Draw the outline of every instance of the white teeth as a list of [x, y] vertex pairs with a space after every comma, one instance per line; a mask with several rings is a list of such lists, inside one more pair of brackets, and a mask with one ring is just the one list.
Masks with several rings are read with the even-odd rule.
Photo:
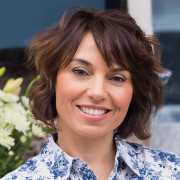
[[96, 116], [99, 115], [105, 114], [107, 111], [105, 110], [93, 109], [84, 107], [80, 107], [81, 110], [85, 113]]

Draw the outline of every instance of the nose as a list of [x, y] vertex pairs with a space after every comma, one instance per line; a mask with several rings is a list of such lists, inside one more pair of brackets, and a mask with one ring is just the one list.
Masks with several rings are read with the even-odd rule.
[[88, 88], [87, 93], [88, 97], [93, 100], [96, 101], [100, 101], [104, 100], [107, 96], [106, 87], [105, 89], [105, 84], [104, 80], [103, 80], [99, 78], [100, 79], [96, 78], [98, 79], [93, 79]]

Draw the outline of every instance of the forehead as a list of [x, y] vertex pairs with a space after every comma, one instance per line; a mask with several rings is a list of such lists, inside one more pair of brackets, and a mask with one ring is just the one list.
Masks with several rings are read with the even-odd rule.
[[[93, 67], [94, 65], [92, 61], [87, 59], [75, 58], [73, 58], [71, 62], [72, 63], [79, 63], [86, 66]], [[115, 63], [112, 63], [112, 65], [107, 67], [111, 69], [114, 70], [112, 69], [116, 70], [114, 69], [118, 70], [116, 69], [122, 70], [126, 70], [126, 69]], [[96, 60], [96, 62], [100, 61], [101, 60]], [[105, 65], [107, 66], [107, 64]]]
[[[118, 54], [114, 54], [114, 51], [113, 53], [111, 49], [112, 48], [106, 47], [110, 45], [105, 44], [106, 48], [101, 44], [102, 45], [98, 45], [101, 43], [98, 41], [96, 41], [94, 36], [91, 32], [87, 32], [81, 41], [76, 52], [74, 56], [75, 59], [83, 59], [87, 60], [96, 59], [102, 59], [106, 64], [109, 68], [124, 67], [122, 68], [126, 69], [121, 60], [123, 58], [121, 57], [115, 56]], [[118, 52], [118, 49], [117, 50]], [[116, 58], [117, 57], [119, 58]]]

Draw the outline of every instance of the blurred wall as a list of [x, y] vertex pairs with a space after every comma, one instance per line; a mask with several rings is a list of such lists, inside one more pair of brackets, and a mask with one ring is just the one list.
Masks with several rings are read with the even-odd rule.
[[65, 9], [73, 6], [77, 6], [90, 7], [100, 9], [104, 9], [105, 5], [104, 0], [47, 0], [29, 0], [31, 1], [23, 0], [18, 0], [14, 1], [10, 0], [0, 0], [0, 49], [5, 48], [11, 48], [25, 46], [32, 37], [34, 35], [41, 30], [47, 27], [52, 24], [58, 20], [61, 14]]

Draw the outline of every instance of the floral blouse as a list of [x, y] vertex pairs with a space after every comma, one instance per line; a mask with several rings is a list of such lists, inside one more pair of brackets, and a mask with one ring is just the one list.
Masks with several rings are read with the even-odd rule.
[[[108, 180], [180, 180], [180, 156], [165, 152], [148, 148], [138, 144], [132, 143], [128, 143], [124, 141], [117, 136], [114, 136], [115, 142], [117, 147], [117, 151], [115, 159], [115, 163], [114, 168], [109, 176]], [[45, 144], [41, 150], [40, 154], [30, 159], [23, 165], [14, 171], [1, 178], [1, 180], [54, 180], [52, 179], [61, 180], [95, 180], [97, 179], [95, 175], [84, 161], [78, 158], [72, 158], [61, 149], [56, 144], [54, 140], [55, 136], [51, 136]]]

